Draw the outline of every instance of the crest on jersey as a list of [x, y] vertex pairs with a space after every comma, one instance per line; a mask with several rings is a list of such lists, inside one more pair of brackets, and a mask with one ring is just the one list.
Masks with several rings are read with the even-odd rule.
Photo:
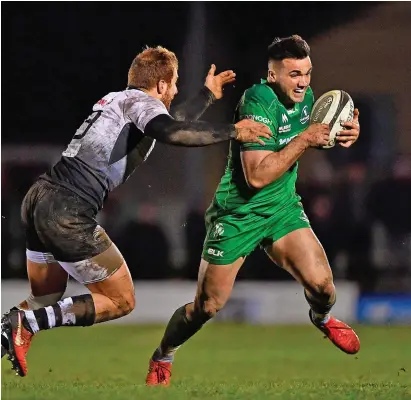
[[288, 116], [286, 114], [282, 114], [282, 121], [283, 123], [287, 123], [288, 121]]
[[300, 123], [304, 124], [308, 122], [310, 117], [309, 113], [308, 112], [308, 107], [309, 106], [305, 105], [302, 110], [300, 118]]
[[303, 210], [301, 212], [300, 219], [305, 222], [309, 223], [309, 220], [307, 216]]
[[212, 237], [215, 239], [219, 238], [220, 237], [224, 234], [224, 227], [222, 223], [217, 223], [214, 228], [212, 233]]

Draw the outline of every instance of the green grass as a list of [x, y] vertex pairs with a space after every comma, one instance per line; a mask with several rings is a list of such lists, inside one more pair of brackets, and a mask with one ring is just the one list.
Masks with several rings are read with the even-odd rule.
[[144, 381], [149, 357], [161, 338], [163, 326], [124, 326], [106, 325], [89, 328], [63, 328], [41, 333], [34, 341], [28, 357], [29, 375], [24, 378], [14, 376], [7, 360], [2, 359], [2, 399], [24, 400], [109, 399], [233, 399], [380, 399], [388, 400], [411, 399], [411, 327], [357, 327], [363, 348], [357, 356], [349, 356], [339, 351], [312, 326], [277, 327], [210, 324], [178, 352], [173, 372], [171, 388], [144, 387]]

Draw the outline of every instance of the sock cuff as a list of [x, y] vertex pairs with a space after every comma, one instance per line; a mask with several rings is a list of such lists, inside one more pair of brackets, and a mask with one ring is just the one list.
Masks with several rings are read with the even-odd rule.
[[91, 294], [86, 294], [82, 295], [76, 296], [71, 297], [73, 304], [72, 308], [76, 307], [81, 308], [85, 311], [82, 315], [77, 315], [76, 320], [76, 326], [90, 326], [94, 324], [96, 315], [94, 302], [93, 298]]
[[24, 311], [26, 319], [33, 334], [39, 332], [40, 328], [37, 321], [34, 311], [30, 310], [25, 310], [27, 311]]
[[313, 311], [318, 314], [325, 314], [329, 312], [330, 312], [336, 301], [336, 296], [334, 296], [334, 299], [332, 303], [322, 304], [321, 304], [319, 300], [309, 295], [306, 290], [304, 290], [304, 294], [307, 302], [310, 306]]

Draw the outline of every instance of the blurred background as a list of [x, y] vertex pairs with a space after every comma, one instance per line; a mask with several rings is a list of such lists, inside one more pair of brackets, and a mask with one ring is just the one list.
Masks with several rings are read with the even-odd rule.
[[[411, 92], [411, 3], [407, 2], [300, 2], [121, 2], [96, 2], [25, 3], [2, 2], [2, 124], [1, 269], [3, 294], [27, 278], [25, 267], [25, 241], [20, 221], [20, 203], [33, 181], [56, 161], [96, 101], [109, 92], [126, 88], [128, 68], [136, 54], [146, 46], [162, 45], [175, 52], [180, 60], [179, 94], [174, 103], [187, 99], [200, 88], [211, 63], [216, 63], [218, 71], [233, 69], [237, 74], [237, 82], [225, 91], [224, 98], [208, 110], [202, 119], [230, 123], [236, 105], [243, 91], [266, 76], [266, 48], [276, 36], [301, 35], [311, 46], [314, 67], [312, 85], [316, 98], [329, 89], [343, 89], [349, 93], [360, 111], [361, 137], [351, 149], [336, 148], [326, 151], [309, 150], [300, 161], [298, 189], [313, 228], [325, 248], [336, 279], [340, 282], [341, 297], [348, 300], [340, 306], [349, 310], [349, 319], [376, 322], [411, 322], [411, 125], [409, 96]], [[193, 291], [205, 232], [203, 214], [211, 200], [225, 166], [228, 144], [190, 150], [157, 145], [152, 154], [127, 183], [112, 193], [98, 218], [122, 252], [141, 290], [157, 287], [156, 282]], [[286, 288], [291, 277], [270, 262], [260, 249], [247, 259], [239, 275], [240, 285], [248, 295], [234, 295], [225, 315], [234, 318], [258, 318], [259, 298], [259, 281], [269, 293]]]

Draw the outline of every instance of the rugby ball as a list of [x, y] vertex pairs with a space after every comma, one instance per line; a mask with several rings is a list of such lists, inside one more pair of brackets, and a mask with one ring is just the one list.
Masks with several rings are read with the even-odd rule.
[[327, 149], [334, 147], [336, 143], [336, 134], [344, 128], [340, 124], [341, 121], [352, 121], [353, 119], [354, 104], [349, 94], [341, 90], [331, 90], [331, 91], [324, 93], [315, 103], [312, 109], [310, 119], [310, 123], [321, 123], [328, 124], [330, 128], [330, 138], [328, 144], [324, 146], [320, 148]]

